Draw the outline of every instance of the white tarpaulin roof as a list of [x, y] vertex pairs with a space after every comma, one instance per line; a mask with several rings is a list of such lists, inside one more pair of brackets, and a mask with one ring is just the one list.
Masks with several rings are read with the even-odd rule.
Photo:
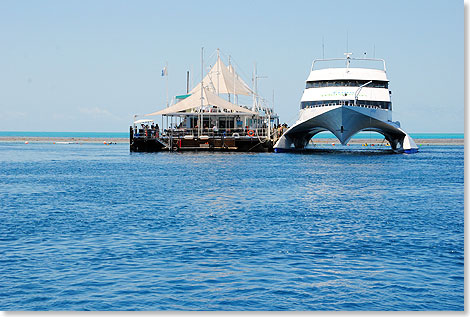
[[[215, 106], [221, 109], [230, 110], [236, 113], [245, 114], [256, 115], [258, 113], [242, 107], [236, 105], [220, 97], [213, 93], [206, 87], [204, 87], [203, 94], [203, 101], [202, 106]], [[165, 115], [179, 112], [183, 112], [192, 109], [201, 107], [201, 91], [200, 86], [198, 90], [190, 96], [183, 100], [173, 105], [162, 110], [144, 115], [146, 116], [161, 115]]]
[[[223, 94], [231, 94], [246, 95], [248, 96], [253, 94], [252, 90], [248, 86], [238, 75], [235, 71], [231, 65], [230, 70], [222, 61], [219, 56], [216, 63], [209, 72], [204, 78], [203, 81], [204, 86], [209, 88], [213, 92], [216, 94], [222, 93]], [[195, 93], [196, 91], [200, 89], [200, 83], [190, 91], [191, 94]]]

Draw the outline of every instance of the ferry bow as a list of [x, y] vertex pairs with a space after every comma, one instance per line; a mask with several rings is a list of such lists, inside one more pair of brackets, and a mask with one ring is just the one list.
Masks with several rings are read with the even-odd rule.
[[[392, 114], [391, 93], [388, 86], [389, 80], [387, 79], [385, 61], [380, 59], [351, 58], [350, 53], [346, 53], [346, 58], [338, 59], [328, 59], [314, 60], [312, 66], [301, 101], [301, 106], [299, 118], [281, 137], [274, 146], [275, 152], [282, 152], [303, 149], [307, 146], [311, 138], [319, 132], [330, 131], [336, 136], [342, 145], [346, 145], [355, 134], [361, 131], [373, 131], [382, 134], [390, 144], [392, 149], [397, 152], [413, 153], [418, 151], [418, 147], [410, 135], [401, 128], [398, 121], [392, 122]], [[363, 68], [350, 67], [351, 60], [358, 61], [373, 61], [383, 63], [383, 69]], [[342, 60], [346, 62], [346, 67], [338, 68], [315, 69], [315, 64], [319, 62], [328, 62]]]

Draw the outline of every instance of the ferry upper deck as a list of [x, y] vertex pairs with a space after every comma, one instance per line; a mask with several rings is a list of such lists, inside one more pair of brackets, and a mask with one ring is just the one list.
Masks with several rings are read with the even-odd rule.
[[[391, 92], [389, 89], [389, 82], [386, 73], [384, 60], [374, 59], [353, 59], [347, 55], [346, 62], [346, 67], [319, 69], [314, 68], [316, 63], [323, 62], [335, 61], [339, 59], [327, 59], [315, 60], [312, 64], [312, 69], [306, 81], [306, 86], [301, 100], [300, 109], [337, 105], [345, 105], [387, 110], [392, 110], [391, 99]], [[363, 68], [350, 67], [351, 61], [368, 61], [383, 62], [383, 69]], [[344, 62], [345, 58], [340, 60]]]

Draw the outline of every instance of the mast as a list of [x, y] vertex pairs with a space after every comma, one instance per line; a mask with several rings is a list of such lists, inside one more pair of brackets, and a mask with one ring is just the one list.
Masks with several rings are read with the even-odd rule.
[[344, 54], [346, 57], [346, 65], [349, 70], [350, 60], [351, 62], [351, 57], [349, 57], [353, 54], [351, 53], [344, 53]]
[[[231, 65], [231, 57], [229, 54], [228, 61], [228, 65], [230, 71]], [[230, 93], [228, 93], [228, 99], [229, 103], [231, 101], [230, 98]], [[235, 82], [234, 83], [234, 89], [235, 87]], [[235, 77], [234, 76], [234, 81], [235, 81]]]
[[236, 73], [234, 68], [232, 65], [231, 70], [232, 68], [233, 82], [234, 94], [233, 92], [234, 97], [234, 101], [237, 106], [238, 104], [238, 96], [236, 92], [236, 86], [235, 81], [237, 77], [236, 78]]
[[256, 107], [257, 85], [257, 80], [256, 65], [256, 61], [254, 64], [253, 78], [252, 78], [254, 94], [253, 92], [253, 102], [252, 111], [256, 111]]
[[274, 90], [273, 88], [272, 99], [272, 107], [271, 111], [267, 106], [268, 119], [267, 126], [268, 132], [267, 130], [268, 137], [271, 141], [271, 113], [274, 113]]
[[253, 111], [257, 111], [258, 109], [259, 104], [258, 85], [258, 79], [263, 78], [267, 78], [267, 76], [258, 76], [257, 73], [257, 66], [255, 61], [254, 65], [253, 82], [254, 91], [253, 100]]
[[[229, 56], [229, 66], [232, 72], [233, 80], [233, 96], [234, 102], [237, 106], [238, 104], [238, 96], [236, 92], [236, 79], [237, 79], [235, 70], [233, 66], [231, 64], [231, 56]], [[229, 95], [229, 102], [230, 100], [230, 93]]]
[[274, 95], [275, 97], [274, 93], [274, 89], [273, 88], [272, 97], [272, 111], [274, 114], [274, 103], [275, 105], [274, 99], [275, 101]]
[[[203, 122], [202, 124], [203, 118], [202, 112], [204, 103], [203, 100], [204, 100], [203, 93], [203, 87], [204, 89], [203, 82], [203, 78], [204, 80], [203, 73], [203, 52], [204, 48], [202, 46], [201, 51], [201, 91], [201, 98], [200, 115], [199, 115], [200, 117], [198, 131], [198, 138], [202, 133], [202, 128]], [[200, 132], [201, 130], [201, 133]]]
[[220, 83], [219, 80], [219, 76], [220, 70], [219, 69], [220, 61], [219, 63], [220, 55], [220, 50], [221, 49], [217, 48], [217, 94], [219, 97], [219, 87]]

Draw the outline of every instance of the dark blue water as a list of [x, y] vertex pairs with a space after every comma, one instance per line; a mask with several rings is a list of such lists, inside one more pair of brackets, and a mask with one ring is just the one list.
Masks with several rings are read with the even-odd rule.
[[189, 153], [129, 154], [128, 145], [71, 144], [67, 145], [0, 143], [0, 310], [464, 310], [464, 146], [428, 146], [412, 156], [369, 151], [341, 151], [306, 154], [219, 154]]

